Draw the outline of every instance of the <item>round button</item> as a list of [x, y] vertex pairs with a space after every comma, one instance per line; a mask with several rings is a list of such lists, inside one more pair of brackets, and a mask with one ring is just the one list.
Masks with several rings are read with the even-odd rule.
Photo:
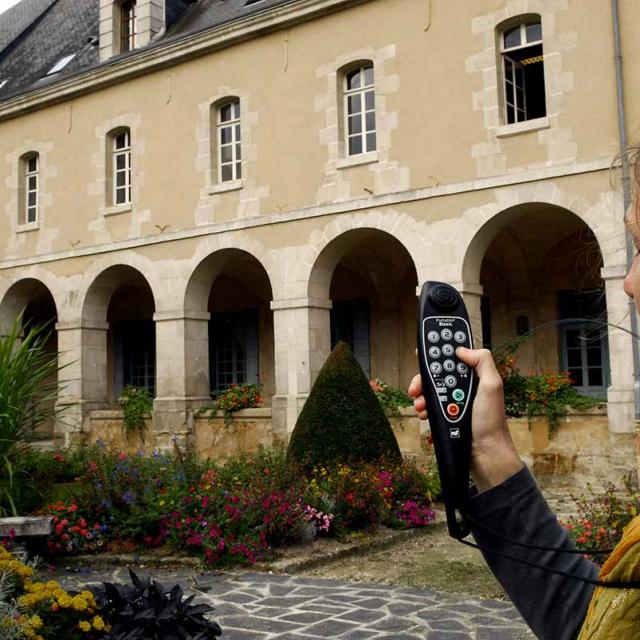
[[442, 350], [443, 355], [448, 356], [453, 356], [455, 352], [454, 346], [450, 344], [447, 344], [443, 345]]
[[443, 363], [443, 367], [446, 372], [450, 373], [456, 370], [456, 366], [453, 360], [445, 360]]
[[434, 374], [436, 375], [442, 372], [442, 365], [438, 362], [432, 362], [430, 365], [430, 371]]
[[443, 340], [447, 341], [452, 339], [453, 335], [452, 329], [446, 328], [440, 332], [440, 334]]
[[461, 362], [460, 361], [457, 365], [457, 369], [458, 373], [463, 374], [463, 375], [468, 373], [468, 367], [465, 363]]
[[457, 402], [461, 402], [464, 400], [465, 394], [463, 390], [461, 389], [455, 389], [452, 394], [453, 399]]
[[456, 417], [459, 413], [459, 409], [458, 405], [452, 403], [448, 405], [447, 406], [447, 413], [452, 416]]
[[428, 341], [432, 343], [434, 343], [438, 342], [440, 338], [440, 334], [436, 331], [429, 331], [427, 337]]
[[446, 376], [444, 381], [446, 386], [450, 388], [456, 387], [457, 381], [456, 377], [452, 375], [447, 375], [449, 376]]
[[428, 352], [430, 357], [432, 358], [436, 358], [440, 357], [441, 353], [440, 348], [434, 345], [434, 346], [430, 347]]
[[454, 335], [454, 340], [458, 343], [460, 344], [466, 341], [467, 337], [464, 331], [456, 331]]

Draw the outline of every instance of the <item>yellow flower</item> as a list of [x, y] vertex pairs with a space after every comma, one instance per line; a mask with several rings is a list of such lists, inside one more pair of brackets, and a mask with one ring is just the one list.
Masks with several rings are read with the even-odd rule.
[[165, 505], [165, 501], [163, 500], [162, 499], [159, 503], [159, 506], [163, 506]]
[[99, 616], [95, 616], [92, 621], [92, 624], [93, 628], [99, 631], [104, 629], [105, 628], [105, 624], [103, 619]]
[[42, 628], [43, 624], [43, 622], [39, 615], [34, 615], [29, 619], [29, 623], [34, 629], [38, 629]]
[[91, 631], [91, 624], [87, 621], [80, 621], [78, 625], [81, 630], [85, 632], [87, 632]]

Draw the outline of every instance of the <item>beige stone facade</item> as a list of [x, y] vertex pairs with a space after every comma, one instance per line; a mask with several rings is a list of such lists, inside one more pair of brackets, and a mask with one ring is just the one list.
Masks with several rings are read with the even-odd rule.
[[[54, 435], [68, 441], [100, 421], [91, 412], [112, 407], [122, 382], [119, 330], [129, 322], [154, 330], [154, 442], [167, 446], [172, 435], [195, 429], [193, 413], [210, 395], [212, 318], [251, 310], [257, 319], [257, 371], [272, 421], [259, 427], [286, 439], [331, 346], [331, 324], [338, 322], [336, 309], [365, 310], [367, 374], [405, 388], [416, 370], [415, 347], [416, 288], [425, 280], [444, 280], [461, 289], [468, 303], [477, 343], [482, 343], [482, 313], [494, 347], [517, 337], [517, 322], [547, 326], [521, 347], [518, 358], [524, 372], [558, 371], [564, 367], [559, 296], [562, 292], [601, 291], [608, 320], [623, 328], [606, 330], [602, 387], [608, 403], [608, 428], [599, 432], [614, 472], [627, 472], [636, 465], [629, 307], [622, 286], [626, 262], [622, 199], [618, 173], [609, 169], [619, 148], [610, 6], [599, 0], [489, 0], [482, 2], [411, 0], [302, 0], [99, 67], [95, 71], [0, 103], [0, 320], [8, 324], [22, 307], [37, 300], [41, 313], [55, 319], [62, 370], [59, 402], [72, 407]], [[542, 27], [546, 116], [507, 124], [500, 44], [503, 30], [537, 17]], [[374, 66], [376, 150], [350, 156], [346, 150], [344, 73], [363, 61]], [[216, 167], [217, 108], [228, 100], [239, 101], [241, 131], [241, 178], [221, 182]], [[640, 80], [635, 56], [640, 5], [622, 0], [622, 37], [630, 135], [640, 129]], [[131, 197], [123, 206], [110, 199], [109, 136], [126, 128], [130, 135]], [[19, 223], [19, 158], [33, 150], [40, 155], [38, 222]], [[147, 29], [150, 40], [157, 31], [158, 2], [148, 3]], [[109, 24], [101, 24], [100, 56], [110, 59]], [[112, 2], [97, 0], [107, 21]], [[210, 445], [216, 436], [199, 434]]]

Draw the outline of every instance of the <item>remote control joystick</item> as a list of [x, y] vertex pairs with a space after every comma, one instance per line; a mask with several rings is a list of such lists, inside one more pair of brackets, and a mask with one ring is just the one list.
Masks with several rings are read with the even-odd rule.
[[461, 296], [454, 288], [447, 284], [438, 282], [426, 282], [422, 288], [418, 322], [418, 351], [423, 393], [427, 402], [429, 421], [442, 487], [450, 536], [463, 539], [471, 530], [464, 516], [468, 496], [471, 441], [471, 409], [475, 393], [476, 382], [474, 372], [454, 354], [458, 347], [474, 348], [467, 311]]

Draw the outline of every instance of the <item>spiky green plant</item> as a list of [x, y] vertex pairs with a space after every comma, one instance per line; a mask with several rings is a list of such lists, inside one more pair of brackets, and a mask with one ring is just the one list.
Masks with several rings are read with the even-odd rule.
[[58, 363], [58, 356], [45, 347], [52, 331], [49, 325], [24, 325], [21, 313], [16, 319], [8, 334], [0, 336], [0, 512], [4, 503], [10, 505], [12, 513], [16, 510], [10, 495], [15, 482], [15, 466], [18, 461], [20, 449], [40, 436], [42, 426], [57, 418], [61, 411], [55, 404], [58, 392], [58, 373], [62, 367]]

